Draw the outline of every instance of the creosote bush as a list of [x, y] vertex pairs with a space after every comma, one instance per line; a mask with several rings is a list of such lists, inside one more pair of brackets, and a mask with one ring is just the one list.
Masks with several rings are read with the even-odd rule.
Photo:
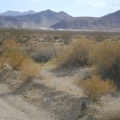
[[77, 84], [83, 89], [83, 91], [84, 95], [89, 98], [92, 102], [97, 102], [100, 98], [102, 96], [109, 93], [116, 91], [117, 88], [113, 81], [108, 79], [104, 80], [102, 80], [100, 76], [92, 76], [92, 77], [82, 81], [79, 81], [81, 82]]

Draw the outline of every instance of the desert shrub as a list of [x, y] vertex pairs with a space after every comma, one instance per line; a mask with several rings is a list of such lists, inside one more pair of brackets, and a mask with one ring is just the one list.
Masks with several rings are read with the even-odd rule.
[[52, 37], [56, 40], [59, 39], [60, 39], [58, 35], [56, 35]]
[[101, 42], [105, 40], [110, 38], [110, 34], [107, 32], [101, 32], [103, 31], [94, 33], [94, 35], [93, 35], [96, 41]]
[[3, 54], [3, 56], [6, 60], [6, 61], [13, 69], [18, 70], [24, 60], [28, 58], [29, 57], [20, 50], [18, 49], [8, 49], [10, 50], [6, 50]]
[[72, 35], [68, 32], [63, 32], [65, 33], [61, 33], [60, 37], [63, 41], [65, 44], [69, 44], [71, 41]]
[[28, 58], [28, 57], [25, 53], [24, 54], [20, 48], [19, 44], [15, 42], [17, 41], [14, 40], [8, 40], [4, 41], [2, 48], [3, 46], [3, 52], [2, 56], [5, 60], [6, 63], [10, 65], [13, 69], [18, 70], [24, 60]]
[[48, 51], [44, 49], [45, 50], [41, 49], [43, 50], [36, 50], [35, 52], [31, 53], [31, 57], [37, 62], [44, 62], [42, 63], [47, 62], [53, 57], [53, 52], [52, 51]]
[[55, 48], [53, 43], [48, 43], [50, 42], [46, 43], [48, 42], [44, 43], [42, 43], [38, 44], [35, 48], [33, 44], [30, 48], [29, 46], [29, 49], [27, 51], [31, 50], [30, 51], [30, 56], [37, 62], [44, 62], [42, 63], [47, 62], [54, 57], [55, 53]]
[[83, 91], [84, 95], [89, 98], [92, 102], [97, 102], [100, 98], [102, 96], [108, 93], [114, 92], [117, 88], [116, 87], [113, 81], [112, 81], [108, 79], [109, 80], [105, 79], [107, 80], [102, 80], [100, 76], [92, 76], [92, 77], [82, 81], [79, 81], [81, 82], [77, 84], [83, 89]]
[[28, 79], [34, 77], [39, 77], [40, 75], [40, 65], [34, 62], [30, 59], [26, 60], [22, 63], [22, 64], [20, 68], [20, 77], [26, 79]]
[[[64, 50], [65, 51], [61, 50], [62, 51], [63, 51], [62, 53], [58, 55], [58, 52], [57, 55], [57, 60], [60, 61], [60, 65], [63, 66], [80, 66], [87, 65], [89, 60], [90, 51], [91, 51], [95, 43], [96, 42], [85, 39], [79, 39], [81, 40], [72, 41], [74, 42], [70, 45], [65, 47], [66, 51]], [[61, 49], [63, 49], [62, 47]]]
[[94, 62], [92, 63], [96, 64], [97, 68], [97, 70], [98, 74], [100, 74], [105, 80], [105, 78], [109, 78], [114, 80], [119, 84], [120, 84], [120, 80], [119, 82], [120, 76], [120, 51], [119, 53], [120, 49], [120, 42], [113, 42], [109, 41], [105, 41], [97, 45], [96, 51], [93, 57], [95, 59], [93, 60]]
[[9, 49], [10, 49], [13, 48], [11, 49], [15, 48], [13, 49], [19, 48], [19, 44], [13, 39], [8, 39], [4, 41], [2, 46], [4, 50]]
[[0, 58], [0, 68], [3, 68], [4, 67], [5, 59], [1, 57]]

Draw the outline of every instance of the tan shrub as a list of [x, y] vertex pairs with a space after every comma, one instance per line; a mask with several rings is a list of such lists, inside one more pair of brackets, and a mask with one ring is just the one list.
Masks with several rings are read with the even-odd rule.
[[64, 63], [66, 62], [68, 57], [70, 53], [68, 52], [70, 52], [72, 48], [69, 46], [64, 45], [62, 46], [58, 46], [56, 49], [56, 58], [54, 59], [54, 63], [59, 66], [60, 65], [66, 64]]
[[34, 62], [30, 59], [29, 59], [25, 61], [24, 61], [21, 66], [20, 69], [20, 77], [26, 79], [34, 77], [40, 77], [40, 73], [41, 69], [40, 70], [40, 65]]
[[61, 33], [60, 38], [63, 40], [64, 44], [69, 44], [71, 41], [72, 36], [69, 32], [65, 31], [67, 32], [63, 31], [65, 32]]
[[114, 80], [118, 83], [120, 84], [120, 80], [119, 82], [120, 76], [120, 42], [113, 42], [109, 41], [106, 41], [99, 43], [97, 46], [93, 56], [93, 65], [94, 63], [97, 67], [97, 72], [104, 78], [109, 78]]
[[90, 52], [93, 48], [95, 43], [95, 42], [90, 40], [84, 39], [81, 39], [73, 41], [73, 43], [67, 47], [66, 51], [65, 51], [61, 54], [59, 54], [57, 59], [61, 62], [60, 65], [65, 66], [78, 66], [87, 65], [89, 60]]
[[89, 98], [92, 102], [97, 102], [101, 96], [105, 95], [105, 94], [113, 92], [117, 89], [113, 81], [109, 80], [105, 79], [107, 80], [102, 80], [100, 76], [92, 76], [92, 77], [86, 80], [81, 81], [78, 85], [83, 89], [83, 92], [85, 96]]
[[4, 41], [2, 46], [4, 50], [8, 49], [12, 49], [10, 48], [14, 49], [19, 48], [19, 44], [13, 39], [9, 39]]
[[0, 60], [0, 68], [3, 68], [4, 66], [5, 60], [6, 59], [1, 57]]
[[7, 62], [13, 69], [18, 70], [24, 60], [28, 58], [28, 56], [18, 49], [8, 49], [10, 50], [6, 50], [3, 55], [4, 59], [5, 57]]
[[28, 57], [25, 53], [24, 54], [20, 48], [19, 44], [18, 43], [17, 44], [15, 40], [11, 39], [9, 40], [5, 40], [2, 46], [3, 50], [2, 57], [5, 59], [6, 63], [10, 65], [13, 69], [18, 70], [24, 60], [28, 58]]

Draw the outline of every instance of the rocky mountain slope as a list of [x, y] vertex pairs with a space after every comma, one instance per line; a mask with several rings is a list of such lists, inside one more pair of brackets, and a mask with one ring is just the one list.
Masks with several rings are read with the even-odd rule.
[[71, 29], [86, 30], [99, 30], [114, 31], [120, 31], [120, 10], [118, 11], [117, 11], [113, 13], [100, 17], [96, 18], [92, 17], [76, 17], [68, 19], [65, 19], [52, 26], [51, 27], [51, 28], [56, 29]]
[[22, 28], [39, 29], [49, 29], [47, 28], [54, 29], [70, 29], [74, 30], [91, 31], [111, 31], [120, 31], [120, 10], [110, 14], [100, 17], [73, 17], [62, 11], [60, 12], [55, 12], [48, 9], [49, 10], [38, 12], [39, 13], [34, 13], [34, 11], [29, 11], [25, 13], [22, 13], [9, 11], [5, 13], [3, 14], [5, 15], [0, 15], [0, 27], [5, 27], [10, 28], [8, 27], [17, 28]]
[[34, 28], [38, 29], [43, 28], [47, 28], [53, 25], [54, 24], [55, 24], [61, 20], [67, 18], [71, 18], [71, 16], [66, 13], [61, 11], [62, 12], [57, 12], [59, 13], [49, 10], [45, 10], [47, 11], [38, 12], [40, 13], [30, 14], [18, 16], [0, 16], [0, 27], [7, 27], [22, 28]]

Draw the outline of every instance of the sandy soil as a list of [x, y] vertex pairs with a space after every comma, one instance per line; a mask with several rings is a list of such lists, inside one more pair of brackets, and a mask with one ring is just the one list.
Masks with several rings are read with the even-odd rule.
[[[43, 67], [47, 67], [42, 71], [43, 79], [33, 78], [31, 80], [27, 81], [22, 81], [18, 79], [17, 80], [18, 72], [10, 69], [5, 69], [0, 71], [0, 120], [54, 120], [90, 120], [89, 117], [90, 116], [94, 117], [95, 116], [99, 118], [99, 116], [105, 116], [105, 118], [107, 114], [111, 113], [112, 116], [117, 116], [113, 114], [120, 111], [120, 92], [117, 92], [111, 95], [106, 95], [102, 97], [99, 104], [94, 104], [96, 105], [91, 104], [89, 100], [83, 97], [82, 90], [77, 87], [74, 83], [77, 79], [78, 80], [82, 79], [91, 74], [91, 68], [84, 67], [84, 68], [61, 69], [55, 69], [50, 66], [45, 66]], [[84, 112], [81, 111], [81, 104], [85, 101], [87, 105], [87, 110]]]
[[10, 94], [10, 90], [8, 89], [7, 85], [2, 83], [1, 85], [0, 83], [0, 120], [55, 120], [49, 113], [41, 108], [38, 108], [26, 102], [20, 95], [16, 95]]
[[57, 68], [50, 69], [52, 68], [49, 64], [49, 68], [48, 65], [44, 71], [43, 69], [42, 75], [46, 77], [45, 78], [43, 82], [50, 87], [54, 88], [59, 91], [67, 92], [67, 93], [79, 96], [83, 96], [82, 89], [81, 91], [80, 87], [76, 86], [75, 83], [79, 81], [79, 80], [84, 78], [88, 75], [92, 73], [92, 69], [87, 67], [79, 68], [75, 67], [77, 68], [61, 69], [55, 69]]

